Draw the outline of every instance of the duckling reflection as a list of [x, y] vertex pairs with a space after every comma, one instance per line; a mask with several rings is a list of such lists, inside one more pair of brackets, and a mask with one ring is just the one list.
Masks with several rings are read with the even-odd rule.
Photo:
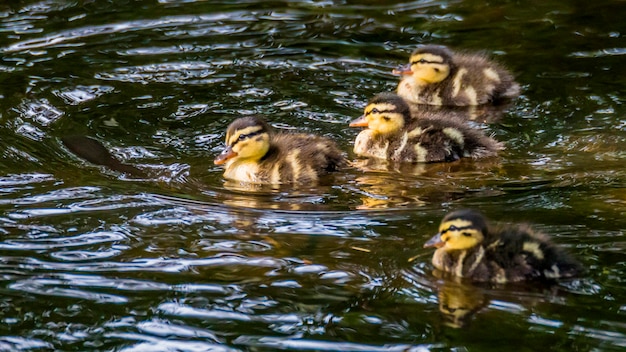
[[359, 193], [362, 204], [356, 207], [358, 209], [379, 209], [396, 208], [410, 206], [423, 206], [427, 203], [420, 199], [420, 195], [411, 193], [417, 193], [415, 189], [412, 190], [402, 186], [398, 182], [394, 182], [383, 175], [366, 175], [356, 178], [356, 181], [359, 186]]
[[223, 188], [230, 192], [221, 195], [223, 204], [239, 208], [258, 209], [267, 209], [293, 211], [313, 211], [320, 210], [320, 204], [322, 195], [329, 193], [329, 187], [325, 186], [316, 186], [313, 188], [298, 187], [294, 185], [278, 185], [256, 184], [242, 183], [234, 181], [226, 181]]
[[[497, 195], [498, 190], [484, 189], [483, 185], [487, 183], [489, 179], [500, 165], [499, 161], [490, 159], [478, 161], [474, 161], [463, 159], [455, 163], [436, 163], [432, 164], [416, 163], [399, 163], [373, 158], [355, 160], [350, 163], [357, 172], [353, 183], [356, 188], [356, 192], [362, 203], [355, 208], [360, 209], [384, 209], [404, 207], [420, 207], [430, 204], [454, 201], [466, 197], [469, 191], [476, 195], [476, 190], [468, 190], [467, 185], [473, 183], [472, 189], [481, 189], [480, 193]], [[454, 182], [444, 181], [441, 177], [442, 173], [449, 180], [466, 180], [470, 181], [462, 188]]]
[[440, 312], [443, 314], [445, 324], [450, 327], [457, 328], [466, 327], [472, 319], [478, 312], [489, 304], [489, 301], [481, 289], [470, 285], [465, 285], [449, 281], [445, 281], [443, 285], [439, 288], [438, 295], [438, 303]]
[[517, 97], [520, 92], [520, 86], [514, 80], [513, 76], [501, 65], [491, 60], [485, 54], [455, 52], [443, 46], [431, 45], [426, 45], [416, 49], [411, 55], [407, 65], [394, 70], [394, 74], [407, 75], [400, 82], [397, 89], [397, 94], [414, 103], [434, 105], [461, 106], [491, 104], [496, 104], [500, 101]]

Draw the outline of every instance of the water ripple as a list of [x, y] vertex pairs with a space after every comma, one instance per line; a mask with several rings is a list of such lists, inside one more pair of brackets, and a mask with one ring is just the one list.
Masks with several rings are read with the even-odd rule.
[[228, 74], [224, 74], [216, 75], [217, 71], [215, 66], [223, 66], [223, 63], [217, 65], [213, 63], [197, 62], [169, 62], [171, 63], [153, 64], [145, 66], [118, 68], [113, 72], [109, 73], [104, 72], [96, 74], [95, 78], [106, 80], [146, 84], [151, 83], [169, 83], [192, 84], [197, 85], [212, 84], [224, 81], [234, 75]]
[[176, 351], [203, 352], [209, 351], [214, 352], [227, 352], [240, 351], [237, 349], [231, 348], [217, 344], [199, 341], [175, 340], [167, 338], [168, 339], [161, 339], [134, 334], [111, 333], [106, 335], [107, 338], [119, 338], [125, 341], [132, 341], [141, 340], [145, 342], [136, 343], [119, 349], [120, 352], [139, 352], [152, 351], [156, 352], [161, 351], [165, 352]]
[[254, 314], [255, 315], [237, 312], [196, 308], [176, 303], [163, 303], [156, 308], [161, 312], [165, 314], [181, 317], [201, 319], [206, 320], [233, 321], [273, 323], [285, 323], [292, 324], [301, 322], [303, 318], [295, 314], [285, 314], [281, 315], [275, 314], [266, 315]]
[[173, 27], [198, 23], [218, 23], [223, 20], [227, 20], [245, 22], [250, 19], [249, 13], [244, 12], [238, 13], [209, 14], [194, 16], [177, 16], [165, 17], [155, 20], [143, 20], [115, 23], [100, 25], [95, 25], [63, 31], [37, 38], [22, 41], [0, 48], [0, 52], [6, 53], [21, 52], [31, 52], [35, 49], [41, 49], [53, 47], [74, 46], [84, 45], [84, 43], [70, 43], [77, 40], [84, 39], [94, 36], [106, 35], [118, 33], [131, 32], [149, 29]]
[[[36, 279], [18, 280], [8, 286], [9, 289], [39, 295], [61, 297], [92, 301], [96, 303], [111, 303], [115, 304], [126, 303], [128, 302], [128, 298], [117, 295], [93, 292], [85, 290], [81, 290], [74, 287], [76, 283], [75, 281], [70, 281], [50, 279], [34, 278]], [[69, 286], [69, 288], [58, 287], [60, 286]]]
[[[289, 1], [285, 2], [176, 0], [110, 1], [36, 0], [0, 4], [0, 105], [1, 156], [0, 196], [0, 296], [1, 350], [231, 351], [244, 350], [405, 351], [489, 349], [494, 346], [527, 344], [529, 350], [550, 346], [555, 350], [624, 350], [626, 334], [624, 298], [626, 205], [624, 78], [623, 4], [613, 0], [574, 4], [550, 0], [521, 8], [515, 1], [489, 6], [479, 1]], [[358, 131], [346, 127], [375, 92], [395, 90], [398, 78], [390, 73], [417, 45], [430, 43], [487, 51], [517, 74], [524, 95], [507, 107], [496, 124], [471, 123], [507, 143], [507, 149], [495, 160], [400, 167], [356, 159], [350, 149]], [[545, 288], [538, 285], [475, 285], [446, 282], [432, 272], [432, 252], [421, 248], [446, 211], [462, 207], [474, 207], [503, 222], [531, 221], [582, 260], [588, 271], [585, 276]], [[260, 114], [279, 130], [313, 132], [334, 138], [354, 163], [321, 186], [252, 187], [223, 180], [221, 167], [206, 164], [222, 145], [227, 124], [241, 114]], [[112, 154], [145, 172], [146, 176], [122, 174], [71, 156], [58, 140], [79, 133], [103, 142]], [[449, 326], [450, 298], [472, 312], [466, 326]]]
[[326, 351], [369, 351], [373, 352], [384, 351], [395, 351], [402, 352], [406, 351], [415, 352], [426, 352], [438, 347], [444, 347], [439, 344], [425, 344], [421, 345], [399, 344], [372, 345], [368, 344], [344, 342], [316, 340], [267, 337], [243, 335], [235, 339], [234, 343], [246, 346], [286, 350], [303, 350]]
[[7, 351], [19, 351], [23, 350], [44, 349], [54, 349], [53, 345], [48, 342], [30, 337], [8, 336], [0, 336], [0, 350]]
[[69, 237], [62, 237], [44, 238], [28, 240], [6, 240], [0, 243], [0, 249], [13, 250], [41, 250], [58, 248], [73, 247], [103, 243], [123, 241], [127, 238], [126, 234], [115, 232], [104, 232], [87, 233]]

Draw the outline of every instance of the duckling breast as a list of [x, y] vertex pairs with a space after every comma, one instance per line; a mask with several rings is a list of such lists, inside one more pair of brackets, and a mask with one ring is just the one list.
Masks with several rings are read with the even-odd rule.
[[259, 164], [254, 162], [236, 161], [229, 163], [226, 167], [223, 175], [227, 179], [243, 182], [252, 183], [256, 183], [260, 182], [258, 177], [259, 171]]
[[388, 159], [389, 144], [389, 140], [378, 138], [372, 130], [367, 129], [362, 131], [357, 135], [353, 149], [354, 153], [360, 156], [370, 157], [382, 159]]

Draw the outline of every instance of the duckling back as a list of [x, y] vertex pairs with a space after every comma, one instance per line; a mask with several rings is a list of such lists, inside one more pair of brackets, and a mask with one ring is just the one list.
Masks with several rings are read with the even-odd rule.
[[[490, 103], [498, 103], [501, 101], [517, 97], [520, 93], [520, 86], [515, 80], [512, 74], [502, 65], [492, 60], [486, 54], [480, 54], [458, 53], [454, 58], [458, 63], [453, 82], [458, 79], [461, 83], [459, 88], [453, 84], [451, 94], [453, 96], [459, 96], [461, 100], [467, 104], [448, 104], [451, 105], [480, 105]], [[476, 97], [475, 104], [473, 98], [472, 87], [476, 93]]]
[[319, 177], [330, 172], [336, 171], [345, 164], [344, 155], [334, 142], [327, 138], [310, 134], [299, 134], [281, 133], [274, 136], [269, 150], [265, 157], [260, 160], [258, 178], [262, 180], [268, 180], [272, 183], [306, 183], [318, 181]]
[[561, 247], [552, 242], [548, 236], [540, 232], [535, 231], [530, 225], [522, 224], [514, 227], [510, 226], [502, 226], [492, 231], [499, 234], [498, 238], [491, 243], [486, 258], [496, 263], [506, 274], [507, 281], [519, 281], [531, 278], [549, 279], [566, 278], [577, 276], [583, 271], [582, 265]]
[[482, 131], [473, 129], [458, 120], [429, 116], [411, 120], [407, 126], [399, 133], [392, 135], [377, 134], [369, 129], [360, 132], [355, 141], [354, 152], [358, 155], [388, 160], [398, 162], [420, 163], [445, 162], [451, 162], [467, 157], [475, 159], [496, 156], [498, 151], [504, 149], [503, 144], [485, 135]]

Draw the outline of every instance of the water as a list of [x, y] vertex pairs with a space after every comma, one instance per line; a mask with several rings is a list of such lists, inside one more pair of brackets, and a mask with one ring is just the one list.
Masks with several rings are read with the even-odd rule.
[[[122, 1], [13, 1], [0, 4], [0, 146], [2, 151], [0, 185], [0, 350], [124, 351], [339, 350], [366, 351], [491, 350], [617, 351], [626, 348], [626, 255], [626, 152], [625, 2], [604, 0], [593, 2], [429, 1], [403, 2], [293, 1], [284, 2]], [[436, 43], [464, 49], [487, 50], [516, 73], [524, 93], [496, 124], [474, 123], [508, 145], [499, 160], [422, 166], [399, 170], [347, 169], [329, 184], [315, 187], [248, 188], [225, 182], [211, 160], [221, 150], [225, 127], [237, 116], [254, 113], [265, 116], [276, 128], [318, 133], [334, 138], [348, 152], [358, 131], [347, 127], [374, 93], [393, 90], [398, 79], [389, 73], [420, 43]], [[461, 207], [479, 208], [491, 218], [509, 222], [530, 221], [576, 255], [589, 270], [586, 276], [554, 285], [468, 285], [440, 280], [431, 273], [430, 250], [421, 249], [447, 211]], [[61, 141], [77, 134], [99, 140], [117, 158], [143, 171], [139, 178], [76, 158]]]

